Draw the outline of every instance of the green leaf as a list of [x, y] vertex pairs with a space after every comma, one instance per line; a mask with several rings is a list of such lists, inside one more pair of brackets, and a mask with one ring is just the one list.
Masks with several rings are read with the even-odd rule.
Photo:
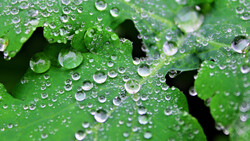
[[[133, 20], [136, 26], [145, 39], [144, 41], [148, 47], [155, 45], [155, 38], [163, 39], [168, 34], [173, 34], [170, 32], [173, 27], [176, 30], [173, 20], [177, 11], [183, 6], [174, 1], [153, 1], [154, 4], [147, 3], [150, 1], [127, 1], [121, 0], [114, 2], [111, 0], [105, 0], [106, 8], [102, 10], [98, 10], [95, 1], [88, 1], [76, 0], [63, 2], [65, 0], [55, 1], [39, 1], [31, 0], [32, 1], [9, 2], [1, 2], [0, 8], [1, 14], [0, 23], [4, 23], [1, 26], [0, 37], [7, 40], [7, 46], [4, 50], [6, 59], [9, 59], [14, 56], [20, 50], [22, 45], [32, 34], [37, 27], [44, 27], [44, 35], [50, 43], [58, 42], [59, 43], [65, 43], [69, 40], [71, 40], [74, 33], [78, 33], [80, 28], [80, 32], [84, 32], [88, 28], [94, 26], [108, 26], [113, 29], [126, 19], [130, 19]], [[73, 47], [76, 46], [72, 42]], [[155, 11], [147, 10], [151, 9]]]
[[[96, 53], [83, 53], [84, 59], [82, 65], [75, 69], [71, 70], [66, 70], [62, 68], [52, 67], [49, 71], [44, 74], [37, 74], [29, 70], [17, 88], [13, 93], [13, 98], [6, 92], [1, 84], [1, 108], [0, 112], [1, 120], [1, 127], [2, 131], [0, 135], [1, 139], [6, 140], [28, 140], [32, 139], [37, 140], [44, 138], [51, 140], [75, 140], [75, 133], [83, 131], [86, 140], [140, 140], [148, 138], [155, 140], [207, 140], [202, 129], [195, 118], [188, 114], [188, 106], [185, 96], [177, 89], [173, 87], [169, 88], [165, 83], [165, 74], [170, 68], [164, 65], [168, 57], [153, 61], [142, 61], [139, 65], [135, 65], [131, 56], [132, 48], [131, 42], [127, 40], [120, 41], [114, 34], [105, 30], [93, 28], [87, 31], [84, 39], [86, 46]], [[142, 64], [150, 67], [150, 73], [146, 76], [142, 77], [137, 70]], [[90, 82], [94, 86], [89, 90], [83, 87], [85, 81]], [[96, 31], [90, 37], [88, 31]], [[96, 44], [89, 44], [94, 38]], [[132, 80], [138, 84], [128, 84]], [[139, 84], [139, 91], [135, 90]], [[17, 132], [16, 136], [12, 135]]]

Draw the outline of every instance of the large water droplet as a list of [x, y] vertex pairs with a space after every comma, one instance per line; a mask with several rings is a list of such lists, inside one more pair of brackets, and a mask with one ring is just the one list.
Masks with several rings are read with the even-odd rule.
[[233, 41], [231, 46], [233, 50], [239, 53], [242, 53], [244, 49], [248, 47], [249, 45], [249, 41], [243, 36], [239, 36], [235, 37]]
[[140, 115], [138, 118], [138, 122], [141, 124], [143, 124], [143, 125], [148, 123], [149, 119], [147, 115], [145, 113], [144, 115]]
[[38, 53], [36, 53], [31, 59], [29, 65], [30, 63], [30, 66], [31, 70], [37, 73], [43, 73], [45, 72], [50, 68], [51, 64], [51, 63], [48, 57], [42, 52]]
[[93, 83], [91, 81], [87, 80], [83, 82], [82, 88], [84, 91], [88, 91], [92, 89], [93, 87]]
[[98, 0], [95, 2], [95, 6], [97, 10], [102, 11], [106, 9], [107, 8], [107, 4], [105, 0]]
[[100, 71], [97, 71], [93, 76], [94, 81], [99, 84], [101, 84], [105, 82], [107, 78], [107, 76], [104, 72]]
[[139, 66], [137, 70], [138, 74], [143, 77], [145, 77], [149, 75], [150, 75], [151, 71], [150, 66], [146, 64], [143, 64], [139, 65]]
[[118, 17], [120, 13], [119, 9], [115, 7], [110, 10], [110, 14], [114, 17]]
[[141, 86], [140, 85], [138, 81], [133, 79], [128, 80], [125, 84], [125, 88], [128, 93], [133, 94], [137, 93], [140, 89]]
[[75, 134], [75, 138], [78, 140], [83, 140], [86, 136], [85, 132], [81, 130], [77, 131]]
[[77, 67], [81, 64], [83, 60], [83, 56], [82, 56], [81, 52], [75, 51], [77, 50], [67, 48], [63, 48], [60, 52], [58, 58], [59, 62], [61, 66], [67, 69], [72, 69]]
[[175, 43], [174, 42], [170, 42], [166, 41], [163, 45], [163, 49], [164, 53], [168, 56], [172, 56], [176, 54], [178, 50], [178, 49]]
[[175, 21], [178, 26], [182, 31], [187, 33], [195, 31], [200, 28], [200, 27], [203, 22], [204, 18], [205, 17], [193, 9], [191, 8], [183, 8], [183, 9], [179, 11], [175, 19]]
[[0, 52], [6, 51], [5, 50], [8, 44], [8, 40], [4, 38], [0, 38]]
[[77, 101], [83, 101], [86, 97], [86, 93], [85, 95], [84, 91], [78, 91], [77, 93], [76, 91], [75, 98]]
[[108, 116], [107, 111], [103, 110], [104, 109], [101, 109], [97, 110], [97, 111], [94, 116], [94, 117], [96, 121], [101, 123], [105, 122], [108, 118]]

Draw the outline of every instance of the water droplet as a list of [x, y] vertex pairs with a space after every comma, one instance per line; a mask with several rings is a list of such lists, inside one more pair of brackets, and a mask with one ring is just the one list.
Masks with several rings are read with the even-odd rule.
[[166, 41], [163, 45], [163, 49], [164, 53], [168, 56], [172, 56], [176, 54], [178, 50], [178, 49], [175, 43], [174, 42], [170, 42]]
[[67, 5], [69, 5], [71, 2], [71, 0], [61, 0], [62, 4]]
[[144, 133], [144, 138], [146, 139], [150, 139], [152, 137], [152, 133], [148, 131]]
[[247, 37], [242, 36], [238, 36], [236, 37], [235, 37], [233, 41], [231, 46], [233, 50], [239, 53], [242, 53], [244, 49], [248, 47], [249, 45], [249, 43], [247, 39], [245, 38]]
[[104, 72], [100, 71], [97, 71], [93, 76], [94, 81], [99, 84], [101, 84], [105, 82], [107, 78], [107, 76]]
[[110, 14], [114, 17], [118, 17], [120, 13], [119, 9], [115, 7], [110, 10]]
[[143, 124], [147, 124], [149, 120], [148, 116], [145, 114], [143, 115], [139, 115], [138, 120], [139, 123], [145, 125]]
[[128, 80], [125, 84], [125, 88], [128, 93], [133, 94], [137, 93], [140, 89], [141, 86], [140, 85], [138, 81], [133, 79]]
[[121, 98], [120, 97], [116, 97], [113, 99], [113, 103], [115, 106], [119, 106], [121, 103]]
[[75, 138], [78, 140], [83, 140], [86, 136], [85, 132], [81, 130], [77, 131], [75, 134]]
[[196, 96], [197, 94], [197, 92], [196, 92], [194, 87], [191, 87], [189, 90], [189, 94], [192, 96]]
[[51, 63], [48, 57], [42, 52], [38, 53], [36, 53], [31, 59], [29, 65], [30, 63], [30, 66], [31, 70], [37, 73], [43, 73], [45, 72], [50, 68], [51, 64]]
[[104, 109], [101, 109], [97, 110], [97, 111], [94, 116], [94, 117], [96, 121], [101, 123], [105, 122], [108, 118], [108, 116], [107, 111], [103, 110]]
[[145, 77], [149, 75], [150, 75], [151, 71], [150, 67], [148, 67], [150, 66], [146, 64], [143, 64], [139, 65], [139, 66], [137, 71], [140, 76]]
[[117, 76], [117, 72], [115, 70], [111, 70], [108, 72], [108, 76], [112, 78], [115, 78]]
[[86, 93], [85, 95], [84, 91], [78, 91], [77, 93], [76, 91], [75, 98], [77, 101], [83, 101], [86, 97]]
[[93, 87], [93, 83], [91, 81], [87, 80], [83, 82], [82, 88], [84, 91], [88, 91], [92, 89]]
[[183, 8], [183, 9], [179, 11], [175, 19], [175, 21], [178, 26], [182, 31], [187, 33], [196, 31], [197, 30], [198, 30], [203, 22], [204, 18], [205, 17], [193, 9], [191, 8]]
[[81, 76], [80, 75], [78, 72], [76, 72], [72, 74], [72, 79], [76, 81], [80, 79]]
[[250, 68], [247, 64], [243, 64], [245, 65], [242, 65], [240, 69], [243, 74], [247, 74], [249, 72]]
[[97, 10], [102, 11], [106, 9], [107, 8], [107, 4], [105, 0], [98, 0], [95, 2], [95, 6]]
[[144, 106], [140, 106], [138, 109], [138, 113], [141, 115], [146, 114], [147, 110]]
[[60, 65], [66, 69], [72, 69], [77, 67], [81, 64], [83, 60], [83, 56], [82, 56], [81, 52], [75, 51], [77, 50], [67, 48], [63, 48], [60, 52], [58, 58]]
[[171, 108], [167, 108], [164, 110], [164, 114], [167, 116], [171, 115], [172, 113], [172, 109]]
[[4, 38], [0, 38], [0, 52], [6, 51], [5, 50], [8, 44], [8, 40]]
[[98, 101], [101, 103], [107, 102], [105, 101], [107, 100], [106, 96], [102, 95], [98, 97]]

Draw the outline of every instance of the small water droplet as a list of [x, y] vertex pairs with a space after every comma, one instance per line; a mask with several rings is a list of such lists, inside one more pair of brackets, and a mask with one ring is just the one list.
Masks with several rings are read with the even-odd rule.
[[243, 64], [245, 65], [242, 65], [240, 69], [243, 74], [247, 74], [249, 72], [250, 68], [247, 64]]
[[78, 91], [77, 93], [76, 91], [75, 98], [77, 101], [83, 101], [86, 97], [86, 93], [85, 95], [84, 91]]
[[144, 133], [144, 137], [145, 139], [149, 139], [152, 138], [152, 133], [148, 131]]
[[139, 123], [144, 125], [148, 123], [149, 119], [147, 115], [145, 114], [143, 115], [139, 115], [138, 120]]
[[172, 109], [171, 108], [167, 108], [164, 110], [164, 114], [167, 116], [171, 115], [172, 113]]
[[141, 86], [140, 85], [138, 81], [133, 79], [128, 80], [125, 84], [125, 88], [128, 93], [133, 94], [137, 93], [140, 89]]
[[102, 11], [106, 9], [107, 8], [107, 4], [105, 0], [98, 0], [95, 2], [95, 6], [97, 10]]
[[189, 90], [189, 94], [192, 96], [196, 96], [197, 94], [197, 92], [196, 92], [194, 87], [191, 87]]
[[111, 70], [108, 72], [108, 76], [112, 78], [115, 78], [117, 76], [117, 72], [115, 70]]
[[197, 30], [198, 30], [203, 22], [204, 18], [204, 16], [193, 9], [188, 7], [187, 8], [183, 8], [183, 9], [179, 11], [175, 19], [175, 21], [178, 26], [182, 31], [187, 33], [196, 31]]
[[120, 13], [119, 9], [115, 7], [110, 10], [110, 14], [114, 17], [118, 17]]
[[75, 51], [77, 50], [67, 48], [63, 48], [60, 52], [58, 58], [58, 62], [59, 60], [60, 65], [66, 69], [72, 69], [77, 67], [81, 64], [83, 60], [83, 56], [82, 56], [81, 52]]
[[140, 76], [145, 77], [149, 75], [150, 75], [151, 71], [150, 66], [146, 64], [143, 64], [139, 65], [139, 66], [137, 71]]
[[104, 109], [101, 109], [97, 110], [97, 111], [94, 116], [94, 117], [96, 121], [101, 123], [105, 122], [108, 118], [108, 116], [107, 111], [103, 110]]
[[42, 52], [38, 53], [36, 53], [31, 59], [29, 64], [32, 71], [36, 72], [37, 73], [43, 73], [47, 71], [50, 67], [51, 66], [51, 62], [47, 56]]
[[93, 87], [93, 83], [91, 81], [87, 80], [83, 82], [82, 88], [84, 91], [88, 91], [92, 89]]
[[97, 71], [93, 76], [94, 81], [99, 84], [101, 84], [105, 82], [107, 78], [107, 76], [104, 72], [100, 71]]
[[178, 50], [178, 49], [175, 43], [174, 42], [170, 42], [166, 41], [163, 45], [163, 49], [164, 53], [168, 56], [172, 56], [176, 54]]
[[115, 106], [119, 106], [120, 105], [122, 100], [121, 99], [120, 97], [116, 97], [113, 99], [113, 103]]
[[102, 95], [98, 97], [98, 101], [101, 103], [107, 102], [105, 101], [107, 100], [106, 96]]
[[147, 110], [144, 106], [140, 106], [138, 109], [138, 113], [141, 115], [142, 115], [146, 114]]
[[5, 50], [8, 44], [8, 40], [5, 38], [0, 38], [0, 52], [6, 51]]
[[78, 72], [76, 72], [72, 74], [72, 79], [76, 81], [80, 79], [81, 76], [80, 75]]
[[235, 37], [233, 41], [231, 46], [233, 50], [239, 53], [242, 53], [245, 48], [249, 47], [249, 41], [243, 36], [238, 36], [236, 37]]
[[80, 130], [75, 133], [75, 138], [80, 141], [81, 140], [83, 140], [86, 136], [85, 132], [82, 130]]

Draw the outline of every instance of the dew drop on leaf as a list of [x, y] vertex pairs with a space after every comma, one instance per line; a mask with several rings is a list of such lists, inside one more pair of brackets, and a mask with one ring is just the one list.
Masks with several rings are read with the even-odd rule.
[[75, 98], [77, 101], [83, 101], [86, 97], [86, 93], [85, 95], [84, 91], [78, 91], [77, 93], [76, 91]]
[[98, 101], [101, 103], [105, 103], [107, 99], [106, 96], [102, 95], [98, 97]]
[[105, 0], [98, 0], [95, 2], [95, 6], [97, 10], [102, 11], [106, 9], [107, 8], [107, 4]]
[[193, 9], [188, 7], [186, 8], [184, 8], [178, 12], [177, 16], [175, 18], [175, 22], [182, 31], [186, 33], [193, 32], [199, 29], [202, 23], [203, 23], [204, 18], [205, 17]]
[[80, 140], [79, 141], [84, 139], [86, 136], [85, 132], [82, 130], [80, 130], [76, 132], [75, 135], [76, 140]]
[[93, 87], [93, 83], [91, 81], [87, 80], [83, 82], [82, 88], [84, 91], [88, 91], [92, 89]]
[[4, 38], [0, 38], [0, 52], [6, 51], [5, 50], [8, 44], [8, 40]]
[[81, 52], [75, 51], [77, 50], [67, 48], [63, 48], [60, 52], [58, 58], [58, 60], [61, 66], [66, 69], [72, 69], [77, 67], [81, 64], [83, 60], [83, 56], [82, 56]]
[[143, 77], [145, 77], [149, 75], [150, 75], [151, 71], [150, 66], [146, 64], [143, 64], [139, 65], [139, 66], [137, 70], [138, 74]]
[[145, 114], [147, 111], [147, 110], [144, 106], [140, 106], [138, 109], [138, 113], [141, 115]]
[[76, 81], [80, 79], [81, 76], [80, 75], [78, 72], [76, 72], [72, 74], [72, 79]]
[[99, 84], [101, 84], [105, 82], [107, 78], [107, 76], [104, 72], [100, 71], [97, 71], [93, 76], [94, 81]]
[[69, 5], [71, 2], [71, 0], [61, 0], [62, 4], [67, 5]]
[[138, 116], [138, 121], [140, 124], [144, 124], [143, 125], [148, 123], [149, 119], [147, 115], [145, 114], [143, 115]]
[[172, 114], [172, 109], [168, 107], [168, 108], [165, 109], [164, 112], [165, 115], [168, 116]]
[[121, 98], [120, 97], [116, 97], [113, 99], [113, 103], [115, 106], [119, 106], [121, 103]]
[[249, 45], [249, 41], [243, 36], [239, 36], [235, 37], [233, 41], [231, 46], [233, 50], [239, 53], [242, 53], [244, 49], [248, 47]]
[[240, 69], [243, 74], [247, 74], [249, 72], [250, 68], [247, 64], [243, 64], [245, 65], [242, 65]]
[[170, 42], [166, 41], [163, 45], [163, 49], [164, 53], [168, 56], [172, 56], [176, 54], [178, 50], [178, 48], [177, 48], [175, 43], [174, 42]]
[[144, 133], [144, 137], [145, 139], [149, 139], [152, 138], [152, 133], [148, 131]]
[[110, 14], [114, 17], [118, 17], [120, 13], [119, 9], [115, 7], [110, 10]]
[[32, 71], [36, 72], [37, 73], [43, 73], [47, 71], [50, 67], [51, 66], [51, 62], [47, 56], [42, 52], [38, 53], [36, 53], [31, 59], [29, 64]]
[[141, 86], [140, 85], [138, 81], [134, 79], [132, 79], [128, 80], [125, 84], [125, 88], [128, 93], [133, 94], [137, 93], [140, 89]]
[[108, 118], [108, 116], [107, 111], [103, 110], [104, 109], [101, 109], [97, 110], [94, 116], [94, 117], [96, 121], [101, 123], [105, 122]]
[[108, 72], [108, 76], [112, 78], [115, 78], [117, 76], [117, 72], [115, 70], [111, 70]]

